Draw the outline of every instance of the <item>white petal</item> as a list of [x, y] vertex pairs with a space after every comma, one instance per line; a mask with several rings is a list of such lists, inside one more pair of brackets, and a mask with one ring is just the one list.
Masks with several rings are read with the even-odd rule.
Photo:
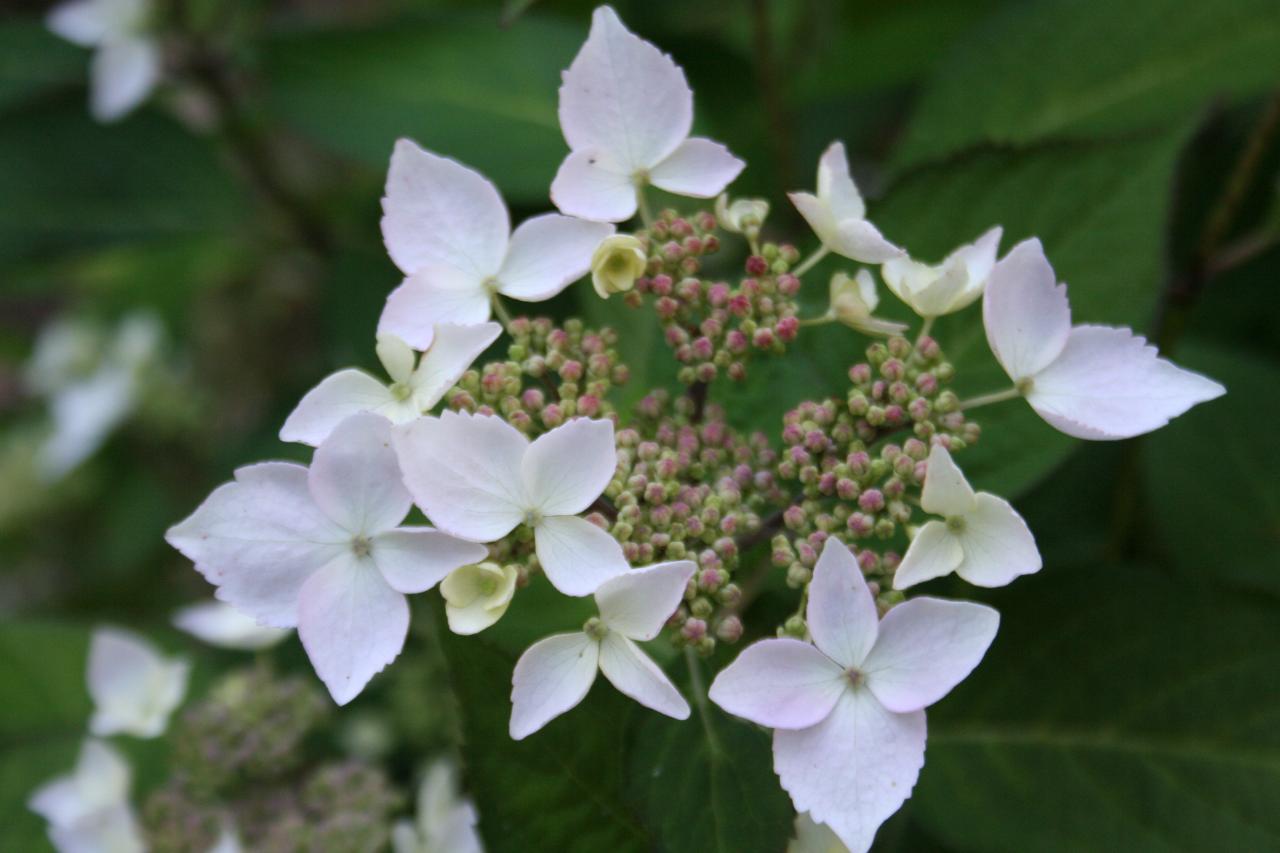
[[[392, 412], [398, 412], [397, 401], [386, 386], [365, 372], [355, 369], [345, 369], [330, 375], [305, 395], [286, 420], [279, 434], [280, 440], [318, 446], [342, 420], [356, 413], [374, 411], [389, 417]], [[408, 418], [392, 418], [398, 422]]]
[[606, 156], [595, 150], [571, 151], [559, 168], [550, 189], [552, 201], [562, 213], [584, 219], [605, 222], [620, 222], [631, 218], [637, 211], [637, 189], [630, 175]]
[[983, 317], [988, 341], [997, 359], [1014, 382], [1034, 375], [1055, 359], [1066, 344], [1070, 328], [1071, 317], [1065, 285], [1059, 284], [1038, 239], [1032, 238], [1017, 244], [991, 271], [983, 301]]
[[529, 440], [499, 417], [445, 412], [439, 417], [425, 417], [393, 429], [393, 442], [400, 459], [405, 484], [416, 502], [437, 527], [462, 538], [480, 542], [491, 542], [504, 536], [523, 520], [527, 506], [520, 471]]
[[289, 463], [265, 463], [237, 469], [234, 482], [218, 487], [191, 516], [166, 532], [166, 541], [194, 562], [197, 570], [219, 588], [216, 596], [268, 626], [289, 627], [296, 625], [297, 598], [303, 582], [314, 572], [350, 546], [350, 537], [315, 505], [307, 485], [307, 468]]
[[604, 675], [619, 691], [643, 705], [667, 716], [680, 720], [688, 719], [690, 712], [688, 704], [664, 673], [632, 640], [617, 633], [610, 632], [600, 644], [599, 665]]
[[843, 143], [835, 140], [824, 151], [819, 160], [817, 176], [817, 197], [827, 205], [836, 221], [864, 219], [866, 211], [863, 200], [851, 176]]
[[593, 149], [608, 153], [631, 172], [656, 166], [688, 136], [692, 122], [692, 93], [680, 68], [653, 45], [628, 31], [611, 8], [602, 5], [595, 10], [589, 36], [563, 77], [559, 100], [559, 120], [566, 139], [572, 151]]
[[523, 460], [522, 473], [526, 493], [531, 503], [545, 515], [572, 515], [585, 511], [603, 492], [615, 473], [617, 461], [612, 420], [575, 418], [541, 436], [531, 444]]
[[37, 463], [41, 475], [50, 481], [56, 480], [78, 466], [96, 452], [115, 429], [128, 417], [134, 406], [136, 398], [136, 380], [133, 372], [105, 365], [87, 378], [61, 389], [51, 400], [52, 434], [39, 449]]
[[169, 717], [185, 694], [190, 667], [186, 661], [166, 658], [146, 639], [132, 632], [114, 628], [98, 628], [93, 633], [90, 644], [87, 672], [88, 689], [96, 707], [90, 723], [91, 733], [102, 736], [124, 733], [146, 738], [158, 736], [166, 728]]
[[936, 443], [931, 449], [926, 470], [926, 476], [921, 498], [921, 506], [927, 512], [938, 515], [947, 516], [963, 515], [973, 510], [976, 505], [974, 492], [946, 448]]
[[509, 250], [498, 276], [499, 292], [511, 298], [526, 301], [540, 301], [550, 298], [584, 275], [590, 267], [592, 255], [601, 242], [614, 232], [614, 227], [607, 223], [593, 222], [553, 213], [548, 213], [524, 221], [513, 233]]
[[773, 745], [775, 769], [798, 811], [808, 811], [814, 820], [827, 824], [853, 853], [866, 853], [880, 825], [902, 805], [912, 791], [923, 763], [926, 732], [924, 711], [898, 715], [885, 709], [867, 689], [862, 688], [845, 692], [830, 715], [816, 726], [799, 730], [775, 730]]
[[469, 273], [459, 271], [447, 266], [428, 266], [411, 275], [389, 295], [379, 320], [378, 333], [396, 335], [417, 350], [427, 350], [432, 344], [436, 325], [444, 324], [475, 325], [490, 320], [491, 302], [482, 280]]
[[[514, 596], [517, 574], [515, 567], [509, 564], [502, 567], [488, 561], [467, 566], [451, 573], [441, 584], [441, 592], [446, 602], [446, 615], [450, 630], [459, 635], [473, 635], [493, 625], [505, 614]], [[489, 588], [481, 585], [485, 581], [493, 585]]]
[[408, 139], [400, 139], [395, 144], [386, 183], [381, 225], [385, 244], [392, 259], [409, 276], [429, 266], [445, 265], [469, 274], [478, 282], [497, 273], [506, 252], [510, 231], [509, 215], [499, 193], [492, 183], [477, 172], [450, 159], [427, 152]]
[[741, 172], [746, 164], [732, 154], [726, 146], [713, 140], [695, 137], [685, 140], [669, 155], [650, 170], [650, 182], [655, 186], [674, 194], [698, 198], [710, 198], [722, 192]]
[[396, 453], [391, 444], [391, 423], [381, 416], [365, 413], [351, 416], [340, 423], [315, 451], [308, 478], [310, 492], [317, 505], [336, 523], [352, 534], [370, 536], [396, 527], [408, 513], [413, 501], [402, 482]]
[[1223, 385], [1159, 358], [1156, 348], [1127, 329], [1085, 325], [1073, 328], [1058, 358], [1036, 375], [1027, 398], [1035, 410], [1054, 427], [1072, 436], [1088, 439], [1121, 439], [1155, 430], [1196, 404], [1216, 398], [1226, 392]]
[[95, 812], [126, 802], [132, 774], [129, 765], [116, 749], [107, 742], [90, 737], [83, 741], [73, 773], [56, 778], [35, 791], [28, 803], [29, 808], [55, 826], [72, 825]]
[[[979, 296], [996, 262], [999, 246], [1003, 233], [1002, 226], [994, 226], [972, 243], [957, 248], [944, 262], [944, 266], [954, 264], [963, 266], [971, 283], [977, 285], [976, 292]], [[959, 305], [951, 310], [958, 310], [964, 305]]]
[[996, 635], [1000, 615], [992, 608], [977, 603], [922, 597], [894, 606], [881, 622], [879, 639], [863, 666], [867, 687], [885, 707], [894, 712], [903, 713], [920, 710], [938, 701], [969, 674], [979, 663]]
[[629, 567], [620, 545], [609, 533], [577, 516], [547, 516], [535, 529], [535, 541], [537, 556], [548, 579], [560, 592], [572, 596], [581, 596], [593, 593], [606, 581], [628, 571]]
[[959, 539], [950, 533], [944, 521], [932, 520], [922, 526], [912, 539], [904, 556], [894, 574], [894, 588], [901, 590], [922, 582], [947, 575], [958, 568], [964, 560], [964, 551]]
[[841, 694], [851, 686], [843, 668], [812, 645], [793, 639], [765, 639], [744, 649], [732, 663], [718, 674], [709, 690], [709, 698], [726, 711], [760, 725], [784, 729], [806, 728], [817, 724], [832, 712]]
[[58, 5], [51, 10], [45, 19], [46, 25], [53, 33], [66, 40], [83, 47], [91, 47], [97, 45], [109, 35], [117, 31], [110, 6], [98, 0], [69, 0]]
[[95, 52], [91, 67], [90, 112], [100, 122], [112, 122], [122, 117], [147, 99], [159, 80], [161, 67], [159, 49], [151, 40], [137, 37], [107, 40]]
[[791, 192], [788, 197], [823, 245], [829, 247], [838, 241], [837, 224], [829, 206], [823, 201], [812, 194], [805, 192]]
[[827, 245], [834, 252], [847, 258], [864, 263], [881, 264], [903, 254], [903, 250], [885, 239], [879, 230], [866, 219], [837, 220], [835, 239]]
[[375, 350], [379, 360], [388, 374], [394, 382], [407, 382], [412, 375], [417, 361], [417, 356], [413, 349], [402, 339], [390, 333], [377, 335]]
[[343, 554], [313, 575], [303, 586], [298, 605], [298, 634], [312, 664], [337, 704], [345, 705], [361, 692], [370, 679], [398, 656], [404, 644], [409, 624], [409, 609], [405, 596], [390, 587], [371, 560]]
[[459, 539], [442, 532], [425, 528], [402, 528], [378, 534], [372, 541], [371, 557], [388, 584], [397, 591], [409, 594], [423, 592], [433, 587], [454, 570], [462, 566], [481, 561], [488, 556], [488, 549], [483, 545]]
[[643, 568], [630, 570], [601, 584], [594, 595], [601, 619], [609, 629], [636, 640], [650, 640], [656, 637], [684, 597], [687, 585], [696, 568], [692, 561], [682, 560], [656, 564]]
[[535, 643], [522, 654], [513, 672], [512, 709], [509, 730], [512, 739], [520, 740], [542, 728], [547, 722], [574, 707], [585, 697], [595, 679], [599, 654], [599, 644], [582, 632], [551, 636]]
[[49, 840], [60, 853], [146, 853], [147, 848], [133, 810], [126, 802], [97, 811], [69, 826], [51, 826], [49, 830]]
[[503, 331], [498, 323], [487, 322], [474, 325], [441, 324], [437, 326], [429, 349], [424, 353], [411, 381], [414, 392], [414, 407], [419, 415], [434, 407], [448, 389], [462, 376], [472, 363]]
[[965, 517], [965, 528], [958, 538], [964, 553], [963, 561], [955, 568], [956, 574], [973, 584], [985, 587], [1004, 586], [1019, 576], [1036, 572], [1042, 567], [1042, 561], [1033, 536], [1025, 522], [1007, 501], [987, 493], [979, 493], [975, 510]]
[[259, 650], [275, 645], [289, 635], [287, 630], [265, 626], [222, 601], [212, 600], [183, 607], [176, 612], [173, 618], [173, 625], [212, 646], [240, 650]]
[[835, 537], [827, 538], [815, 568], [808, 592], [807, 620], [810, 633], [819, 649], [844, 667], [857, 667], [875, 643], [878, 618], [874, 601], [856, 559], [846, 546]]

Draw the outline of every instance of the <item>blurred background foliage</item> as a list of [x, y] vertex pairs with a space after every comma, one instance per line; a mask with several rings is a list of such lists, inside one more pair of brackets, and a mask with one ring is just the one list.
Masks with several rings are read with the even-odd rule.
[[[809, 245], [782, 193], [810, 185], [816, 156], [831, 138], [845, 139], [875, 220], [890, 238], [929, 260], [1001, 223], [1006, 247], [1035, 233], [1070, 290], [1076, 321], [1133, 324], [1181, 362], [1223, 381], [1230, 393], [1143, 440], [1085, 446], [1064, 438], [1018, 404], [981, 411], [984, 438], [963, 460], [974, 485], [1012, 497], [1039, 538], [1045, 570], [987, 598], [1004, 612], [1003, 630], [983, 667], [932, 714], [928, 757], [915, 798], [882, 830], [877, 850], [1280, 850], [1280, 457], [1272, 444], [1280, 411], [1280, 205], [1280, 5], [1273, 0], [860, 0], [617, 0], [623, 19], [682, 63], [696, 92], [697, 124], [750, 162], [735, 190], [774, 200], [768, 233]], [[8, 3], [0, 27], [0, 850], [44, 850], [42, 826], [22, 805], [34, 785], [71, 765], [88, 710], [82, 672], [88, 627], [104, 621], [129, 624], [195, 657], [205, 680], [237, 659], [196, 647], [166, 627], [171, 608], [209, 591], [161, 536], [240, 463], [300, 455], [274, 435], [301, 394], [337, 366], [373, 366], [373, 332], [382, 301], [399, 277], [380, 245], [378, 200], [393, 139], [403, 135], [481, 169], [503, 189], [516, 218], [548, 209], [547, 187], [565, 150], [555, 116], [557, 81], [586, 33], [591, 1], [186, 0], [194, 42], [169, 46], [190, 66], [180, 79], [119, 125], [97, 126], [86, 113], [86, 54], [43, 30], [41, 2]], [[432, 605], [418, 601], [411, 648], [347, 713], [390, 720], [400, 745], [388, 762], [403, 781], [433, 737], [422, 720], [453, 714], [437, 685], [442, 667], [462, 702], [463, 757], [490, 850], [782, 850], [792, 813], [772, 774], [765, 735], [723, 718], [677, 726], [598, 688], [584, 706], [520, 745], [505, 737], [510, 666], [523, 645], [549, 629], [554, 602], [520, 596], [507, 619], [480, 639], [433, 638]], [[113, 320], [140, 306], [155, 312], [165, 326], [164, 376], [102, 451], [57, 484], [42, 484], [31, 461], [48, 413], [21, 377], [38, 330], [60, 316]], [[863, 345], [845, 329], [821, 327], [743, 386], [715, 389], [738, 423], [777, 432], [781, 413], [807, 394], [835, 394]], [[561, 317], [578, 309], [628, 330], [634, 393], [673, 378], [650, 326], [577, 286], [546, 307]], [[999, 379], [975, 309], [940, 321], [936, 334], [958, 366], [962, 392], [988, 391]], [[143, 790], [164, 760], [161, 743], [133, 748]], [[767, 631], [770, 595], [762, 596], [747, 631]], [[822, 311], [826, 288], [810, 284], [809, 307]], [[280, 666], [306, 666], [293, 643]]]

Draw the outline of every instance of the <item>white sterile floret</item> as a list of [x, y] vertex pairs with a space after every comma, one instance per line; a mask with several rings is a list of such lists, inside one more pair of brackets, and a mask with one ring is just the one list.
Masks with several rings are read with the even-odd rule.
[[721, 228], [731, 232], [752, 235], [757, 234], [769, 212], [770, 206], [768, 200], [755, 198], [740, 198], [730, 201], [727, 194], [722, 194], [716, 198], [715, 213], [717, 221]]
[[52, 780], [37, 790], [28, 801], [28, 807], [47, 821], [49, 839], [58, 853], [83, 853], [87, 851], [105, 851], [109, 853], [142, 853], [146, 849], [138, 823], [128, 800], [132, 772], [123, 758], [110, 744], [89, 737], [83, 742], [75, 768], [71, 773]]
[[689, 136], [693, 115], [693, 94], [680, 67], [658, 48], [627, 30], [610, 6], [595, 9], [589, 36], [563, 77], [559, 95], [559, 123], [571, 151], [560, 167], [551, 187], [551, 199], [564, 214], [611, 223], [626, 220], [636, 214], [639, 193], [648, 183], [674, 194], [699, 198], [715, 198], [746, 166], [717, 141]]
[[435, 328], [430, 344], [420, 358], [407, 343], [393, 334], [378, 335], [376, 352], [391, 381], [388, 385], [359, 369], [345, 369], [330, 375], [304, 396], [282, 427], [279, 438], [316, 446], [325, 439], [335, 426], [350, 415], [366, 411], [381, 415], [396, 424], [412, 420], [428, 412], [486, 348], [502, 333], [498, 323], [487, 322], [468, 326], [441, 324]]
[[160, 45], [147, 32], [152, 9], [151, 0], [70, 0], [55, 7], [47, 16], [46, 25], [57, 35], [79, 46], [96, 48], [90, 72], [90, 113], [100, 122], [110, 122], [121, 118], [144, 101], [159, 82], [161, 71]]
[[474, 804], [460, 794], [456, 768], [449, 760], [441, 759], [431, 765], [418, 790], [415, 820], [402, 819], [393, 826], [391, 840], [394, 853], [483, 853], [483, 845], [476, 828], [478, 818]]
[[422, 418], [395, 428], [394, 441], [404, 474], [404, 481], [415, 502], [440, 529], [474, 542], [490, 542], [503, 538], [522, 523], [533, 529], [538, 560], [551, 583], [566, 595], [581, 596], [594, 592], [601, 583], [629, 569], [621, 547], [608, 532], [578, 516], [600, 497], [615, 473], [617, 462], [612, 421], [575, 418], [532, 441], [500, 417], [446, 411], [439, 417]]
[[903, 250], [887, 241], [876, 227], [865, 218], [865, 204], [851, 176], [843, 143], [838, 141], [832, 143], [821, 156], [818, 167], [816, 195], [805, 192], [792, 192], [787, 195], [827, 250], [858, 262], [879, 264], [903, 254]]
[[690, 715], [689, 705], [659, 667], [634, 642], [654, 639], [680, 603], [695, 567], [691, 561], [674, 561], [631, 570], [602, 584], [594, 595], [600, 617], [589, 620], [582, 632], [553, 635], [530, 646], [518, 660], [513, 676], [512, 713], [509, 729], [513, 739], [521, 740], [580, 703], [585, 698], [599, 671], [622, 693], [655, 711], [682, 721]]
[[440, 591], [446, 603], [445, 609], [450, 630], [461, 635], [475, 634], [494, 624], [505, 614], [513, 598], [518, 574], [515, 566], [486, 561], [456, 569], [441, 582]]
[[797, 814], [794, 823], [795, 837], [789, 843], [785, 853], [848, 853], [848, 849], [835, 833], [826, 825], [815, 822], [808, 813]]
[[263, 625], [225, 602], [214, 599], [182, 607], [173, 616], [173, 624], [181, 630], [212, 646], [229, 649], [250, 651], [264, 649], [276, 645], [288, 636], [290, 630]]
[[909, 796], [924, 760], [926, 732], [924, 708], [942, 698], [975, 668], [995, 636], [1000, 616], [994, 609], [975, 603], [919, 598], [897, 605], [878, 621], [876, 604], [853, 554], [838, 539], [827, 539], [808, 588], [807, 621], [814, 645], [792, 639], [765, 639], [745, 649], [713, 682], [708, 696], [728, 712], [773, 729], [774, 766], [796, 809], [829, 826], [850, 850], [860, 853], [869, 849], [877, 829]]
[[550, 213], [527, 219], [512, 232], [508, 210], [495, 186], [479, 173], [452, 160], [425, 151], [406, 138], [396, 142], [387, 176], [381, 224], [384, 242], [392, 259], [407, 277], [390, 295], [379, 322], [378, 333], [396, 335], [415, 349], [424, 350], [431, 344], [436, 326], [445, 323], [472, 325], [489, 320], [495, 293], [528, 303], [549, 299], [586, 273], [597, 245], [614, 230], [613, 226]]
[[86, 677], [89, 693], [96, 707], [88, 728], [95, 735], [129, 734], [142, 738], [158, 737], [166, 729], [171, 715], [185, 696], [190, 667], [186, 660], [166, 657], [145, 638], [130, 631], [111, 627], [94, 629], [90, 642]]
[[921, 500], [921, 507], [930, 514], [942, 516], [944, 520], [930, 520], [916, 533], [894, 575], [894, 589], [902, 589], [953, 572], [970, 583], [987, 588], [1007, 585], [1016, 577], [1038, 571], [1043, 565], [1033, 535], [1024, 521], [1008, 502], [990, 493], [974, 492], [947, 450], [936, 443], [930, 453]]
[[1159, 358], [1156, 348], [1127, 328], [1087, 325], [1072, 326], [1066, 284], [1059, 284], [1038, 240], [1032, 238], [1017, 245], [992, 269], [982, 307], [988, 342], [1001, 365], [1036, 412], [1058, 430], [1078, 438], [1098, 440], [1122, 439], [1157, 429], [1195, 405], [1226, 393], [1223, 385]]
[[342, 422], [316, 450], [310, 468], [291, 463], [267, 462], [238, 469], [234, 481], [217, 488], [189, 518], [167, 531], [166, 540], [194, 562], [197, 570], [218, 587], [218, 597], [266, 626], [296, 627], [308, 657], [338, 704], [346, 704], [402, 650], [408, 628], [410, 612], [405, 595], [429, 590], [456, 567], [483, 560], [488, 549], [429, 528], [399, 526], [412, 507], [391, 445], [390, 423], [384, 418], [368, 413], [354, 415]]
[[828, 315], [839, 322], [865, 334], [888, 336], [906, 332], [907, 324], [875, 317], [873, 313], [880, 302], [871, 272], [862, 268], [852, 279], [845, 272], [837, 272], [831, 279]]
[[932, 318], [959, 311], [976, 301], [982, 294], [991, 271], [995, 264], [1003, 228], [996, 226], [986, 232], [974, 242], [957, 248], [938, 265], [925, 264], [904, 255], [884, 262], [881, 272], [888, 288], [922, 318]]

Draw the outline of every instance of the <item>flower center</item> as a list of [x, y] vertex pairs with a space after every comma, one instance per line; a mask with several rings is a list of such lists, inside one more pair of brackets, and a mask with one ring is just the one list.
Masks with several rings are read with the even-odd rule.
[[856, 688], [865, 682], [866, 678], [865, 674], [856, 668], [852, 667], [845, 670], [845, 675], [851, 686]]
[[650, 175], [647, 169], [640, 169], [632, 174], [632, 182], [637, 187], [642, 187], [648, 185], [650, 181]]
[[1015, 384], [1016, 391], [1023, 396], [1027, 395], [1034, 389], [1034, 379], [1030, 377], [1026, 377], [1017, 381]]
[[500, 285], [499, 281], [493, 276], [488, 276], [482, 283], [483, 288], [487, 294], [492, 295], [497, 293]]
[[536, 527], [543, 522], [544, 517], [540, 510], [536, 509], [530, 509], [526, 511], [523, 521], [524, 524], [531, 528]]
[[946, 524], [947, 528], [951, 533], [956, 534], [963, 533], [966, 527], [966, 520], [961, 516], [951, 516], [946, 519]]
[[389, 389], [393, 397], [398, 401], [406, 401], [412, 394], [412, 389], [407, 383], [401, 382], [395, 382], [390, 385]]
[[607, 628], [601, 620], [597, 617], [592, 617], [585, 622], [582, 630], [585, 634], [593, 639], [598, 641], [602, 640], [608, 632]]
[[372, 548], [372, 541], [367, 537], [362, 535], [354, 538], [351, 543], [352, 551], [357, 558], [363, 558], [370, 555]]

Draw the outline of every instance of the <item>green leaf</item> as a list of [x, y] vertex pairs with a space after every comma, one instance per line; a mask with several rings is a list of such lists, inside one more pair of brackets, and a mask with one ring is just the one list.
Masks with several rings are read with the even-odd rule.
[[1208, 577], [1280, 595], [1280, 567], [1275, 560], [1280, 547], [1280, 455], [1274, 453], [1275, 425], [1280, 418], [1280, 401], [1273, 391], [1280, 386], [1280, 367], [1238, 351], [1194, 344], [1178, 351], [1177, 363], [1221, 381], [1228, 389], [1226, 397], [1197, 407], [1149, 437], [1142, 449], [1146, 491], [1157, 536], [1155, 546], [1189, 576]]
[[[63, 87], [87, 81], [90, 53], [56, 37], [37, 19], [14, 18], [0, 22], [0, 110], [6, 110]], [[87, 110], [87, 96], [81, 96], [81, 108]]]
[[1248, 851], [1277, 848], [1280, 837], [1280, 709], [1273, 690], [1280, 667], [1280, 607], [1275, 600], [1224, 592], [1219, 586], [1171, 579], [1165, 572], [1136, 567], [1106, 566], [1089, 570], [1062, 570], [1024, 579], [993, 597], [1005, 617], [998, 638], [977, 672], [931, 711], [928, 756], [914, 800], [914, 814], [941, 840], [968, 850], [999, 851]]
[[959, 43], [938, 66], [897, 156], [900, 164], [920, 163], [985, 143], [1023, 145], [1052, 137], [1082, 139], [1131, 131], [1193, 114], [1216, 95], [1244, 96], [1271, 88], [1280, 80], [1280, 6], [1271, 0], [1242, 0], [1190, 4], [1176, 0], [1048, 0], [1044, 2], [1010, 3]]
[[264, 54], [273, 112], [303, 134], [334, 151], [354, 158], [381, 172], [386, 168], [395, 139], [406, 135], [433, 151], [465, 161], [495, 182], [509, 201], [546, 204], [549, 185], [567, 150], [558, 126], [556, 104], [560, 71], [568, 65], [584, 35], [583, 28], [525, 14], [509, 29], [499, 28], [495, 16], [462, 16], [380, 29], [303, 32], [278, 37]]

